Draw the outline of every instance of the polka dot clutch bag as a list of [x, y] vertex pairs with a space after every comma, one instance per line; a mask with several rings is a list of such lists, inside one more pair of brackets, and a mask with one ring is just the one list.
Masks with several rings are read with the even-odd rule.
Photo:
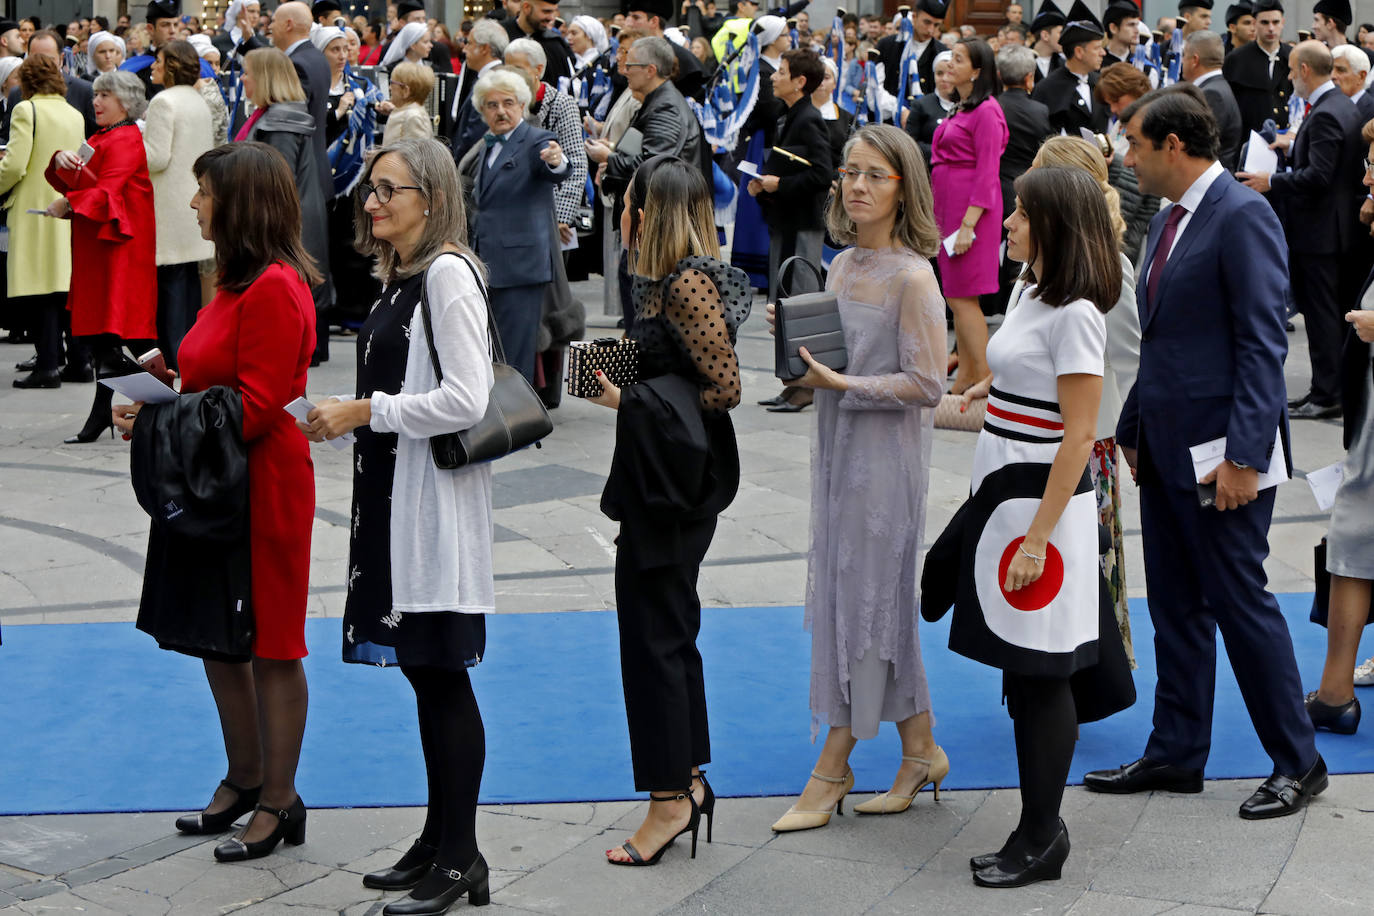
[[636, 383], [639, 371], [637, 342], [630, 339], [602, 338], [592, 341], [570, 343], [568, 351], [567, 382], [568, 394], [575, 397], [596, 397], [602, 393], [602, 386], [594, 374], [599, 370], [617, 387]]

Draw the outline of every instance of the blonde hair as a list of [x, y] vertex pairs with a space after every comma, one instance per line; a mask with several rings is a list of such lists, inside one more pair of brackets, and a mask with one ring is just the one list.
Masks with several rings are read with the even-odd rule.
[[306, 97], [297, 74], [288, 56], [277, 48], [258, 48], [248, 53], [244, 58], [245, 66], [250, 69], [255, 82], [254, 92], [250, 100], [256, 108], [262, 108], [278, 102], [305, 102]]
[[1044, 142], [1035, 156], [1031, 167], [1060, 167], [1081, 169], [1089, 173], [1102, 189], [1107, 204], [1109, 217], [1118, 248], [1122, 245], [1127, 226], [1121, 214], [1119, 193], [1109, 182], [1107, 165], [1102, 154], [1097, 147], [1082, 138], [1066, 136], [1052, 136]]
[[[859, 129], [845, 145], [840, 163], [846, 163], [851, 152], [858, 143], [865, 143], [887, 162], [896, 174], [900, 174], [898, 208], [892, 231], [892, 239], [902, 246], [929, 258], [936, 256], [941, 236], [933, 214], [933, 201], [931, 187], [923, 156], [915, 140], [902, 129], [889, 125], [869, 125]], [[832, 193], [825, 221], [833, 239], [843, 245], [853, 244], [857, 239], [857, 230], [854, 222], [845, 209], [842, 192]]]
[[[659, 280], [675, 271], [680, 260], [693, 254], [720, 258], [712, 194], [699, 168], [676, 157], [661, 154], [641, 165], [632, 179], [626, 197], [626, 206], [631, 208], [631, 239], [626, 242], [630, 250], [628, 267], [631, 274]], [[641, 208], [644, 214], [642, 223], [637, 214]]]
[[436, 78], [433, 71], [425, 65], [415, 62], [406, 61], [396, 66], [390, 77], [391, 82], [403, 85], [407, 89], [409, 101], [423, 105], [436, 84]]

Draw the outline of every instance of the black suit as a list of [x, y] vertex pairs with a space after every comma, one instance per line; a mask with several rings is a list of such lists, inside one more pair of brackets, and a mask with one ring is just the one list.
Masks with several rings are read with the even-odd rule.
[[836, 106], [837, 119], [825, 121], [830, 146], [832, 162], [836, 168], [843, 166], [842, 158], [843, 148], [851, 133], [854, 117], [841, 106]]
[[1334, 84], [1313, 103], [1288, 153], [1292, 171], [1271, 175], [1269, 198], [1284, 225], [1290, 252], [1293, 297], [1306, 322], [1312, 370], [1311, 400], [1323, 407], [1340, 403], [1339, 372], [1340, 353], [1344, 332], [1343, 314], [1348, 305], [1340, 296], [1341, 259], [1357, 239], [1359, 205], [1364, 196], [1362, 159], [1367, 148], [1359, 140], [1360, 125], [1355, 105]]
[[1048, 109], [1043, 103], [1035, 101], [1023, 89], [1014, 88], [1003, 91], [996, 99], [1002, 108], [1009, 132], [1009, 139], [1001, 159], [999, 173], [1002, 189], [1004, 219], [1015, 209], [1014, 181], [1029, 168], [1043, 141], [1054, 132], [1050, 122]]
[[[1341, 382], [1343, 410], [1343, 448], [1349, 449], [1364, 420], [1366, 389], [1367, 380], [1374, 371], [1374, 362], [1371, 358], [1371, 345], [1360, 340], [1352, 325], [1346, 329], [1341, 364]], [[1364, 282], [1348, 307], [1356, 309], [1361, 308], [1361, 301], [1374, 279], [1373, 273]]]
[[763, 174], [780, 176], [777, 191], [760, 193], [757, 198], [770, 235], [770, 301], [775, 301], [777, 289], [777, 269], [785, 259], [795, 254], [807, 257], [819, 268], [824, 228], [824, 207], [830, 188], [833, 170], [829, 133], [818, 109], [804, 96], [788, 108], [779, 125], [776, 147], [807, 161], [809, 166], [777, 151], [770, 151], [763, 164]]
[[1273, 119], [1280, 128], [1288, 125], [1288, 101], [1293, 91], [1287, 63], [1292, 49], [1291, 45], [1281, 43], [1271, 76], [1269, 58], [1256, 42], [1250, 42], [1226, 56], [1223, 66], [1223, 75], [1231, 87], [1241, 114], [1242, 136], [1248, 138], [1250, 131], [1259, 131], [1266, 119]]
[[1039, 58], [1037, 54], [1036, 65], [1033, 71], [1034, 77], [1034, 82], [1036, 86], [1050, 73], [1052, 73], [1064, 66], [1064, 58], [1061, 52], [1053, 52], [1050, 57], [1050, 62], [1046, 72], [1042, 72], [1039, 65]]
[[918, 99], [912, 106], [905, 125], [905, 131], [918, 142], [928, 171], [931, 167], [932, 145], [935, 132], [940, 123], [950, 115], [952, 110], [946, 109], [937, 93], [930, 93]]
[[1233, 172], [1240, 167], [1242, 150], [1249, 135], [1242, 131], [1241, 114], [1231, 87], [1219, 73], [1198, 86], [1203, 93], [1217, 121], [1220, 138], [1220, 161], [1224, 168]]
[[[65, 95], [67, 103], [81, 112], [84, 121], [85, 135], [90, 138], [98, 128], [93, 107], [93, 94], [91, 82], [64, 74], [67, 89]], [[15, 107], [22, 99], [22, 90], [16, 86], [8, 95], [6, 107], [0, 120], [0, 143], [8, 143], [10, 131], [10, 117]]]
[[307, 107], [316, 124], [316, 129], [312, 137], [317, 172], [326, 200], [333, 198], [333, 185], [331, 169], [328, 160], [324, 127], [328, 110], [331, 71], [328, 62], [320, 51], [308, 39], [295, 47], [289, 55], [306, 95]]
[[1054, 70], [1036, 85], [1030, 97], [1047, 107], [1052, 128], [1069, 136], [1079, 137], [1081, 128], [1087, 127], [1095, 133], [1103, 133], [1107, 130], [1109, 110], [1094, 91], [1098, 78], [1096, 71], [1087, 75], [1087, 83], [1091, 102], [1084, 100], [1078, 91], [1079, 79], [1065, 66]]
[[[880, 55], [880, 62], [884, 69], [884, 90], [895, 97], [899, 90], [900, 68], [901, 57], [905, 45], [897, 36], [893, 35], [879, 39], [876, 47]], [[922, 94], [933, 93], [935, 88], [933, 69], [934, 58], [940, 53], [948, 49], [937, 39], [932, 37], [917, 63], [917, 70]]]

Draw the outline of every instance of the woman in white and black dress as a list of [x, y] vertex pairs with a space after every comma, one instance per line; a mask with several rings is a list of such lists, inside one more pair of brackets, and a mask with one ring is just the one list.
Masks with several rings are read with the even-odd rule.
[[922, 602], [932, 600], [928, 580], [949, 532], [963, 526], [960, 579], [950, 636], [950, 649], [1003, 671], [1007, 707], [1014, 720], [1022, 809], [1019, 824], [1000, 851], [971, 859], [975, 884], [1009, 888], [1058, 877], [1069, 852], [1068, 832], [1058, 814], [1081, 716], [1069, 678], [1112, 657], [1124, 667], [1124, 652], [1098, 639], [1105, 607], [1098, 558], [1097, 501], [1087, 473], [1101, 395], [1106, 337], [1106, 315], [1121, 295], [1121, 265], [1105, 197], [1096, 181], [1083, 169], [1036, 168], [1016, 180], [1017, 207], [1006, 221], [1008, 256], [1026, 265], [1027, 288], [986, 351], [994, 377], [974, 457], [970, 499], [927, 556]]
[[[356, 399], [328, 399], [312, 411], [302, 429], [316, 441], [355, 431], [354, 491], [343, 648], [344, 662], [400, 667], [415, 691], [428, 784], [428, 813], [418, 839], [393, 867], [364, 876], [365, 886], [387, 890], [414, 888], [408, 898], [385, 907], [386, 916], [441, 912], [466, 893], [474, 906], [489, 900], [487, 867], [476, 840], [476, 808], [485, 754], [483, 725], [468, 673], [485, 655], [485, 614], [493, 611], [491, 465], [477, 464], [454, 470], [437, 469], [430, 455], [430, 436], [469, 429], [483, 417], [493, 382], [486, 301], [478, 274], [483, 268], [465, 245], [466, 223], [456, 169], [447, 147], [433, 139], [410, 139], [377, 149], [369, 160], [357, 192], [358, 249], [375, 257], [383, 292], [359, 332]], [[427, 295], [442, 381], [436, 381], [420, 306], [422, 293]]]

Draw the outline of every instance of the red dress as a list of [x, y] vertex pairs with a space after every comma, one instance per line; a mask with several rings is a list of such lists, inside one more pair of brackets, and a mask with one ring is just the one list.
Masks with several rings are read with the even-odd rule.
[[113, 334], [125, 340], [156, 340], [157, 293], [154, 198], [141, 131], [133, 123], [96, 132], [88, 141], [95, 151], [84, 169], [77, 171], [58, 168], [50, 161], [45, 175], [51, 186], [66, 197], [72, 208], [72, 251], [73, 273], [68, 299], [74, 336]]
[[200, 312], [177, 352], [184, 392], [195, 392], [217, 385], [229, 386], [242, 394], [244, 438], [248, 446], [249, 471], [252, 589], [255, 628], [253, 655], [273, 659], [296, 659], [307, 655], [304, 637], [313, 517], [315, 506], [313, 466], [308, 443], [282, 407], [305, 394], [307, 370], [315, 347], [315, 311], [310, 289], [291, 268], [276, 262], [240, 294], [221, 290]]

